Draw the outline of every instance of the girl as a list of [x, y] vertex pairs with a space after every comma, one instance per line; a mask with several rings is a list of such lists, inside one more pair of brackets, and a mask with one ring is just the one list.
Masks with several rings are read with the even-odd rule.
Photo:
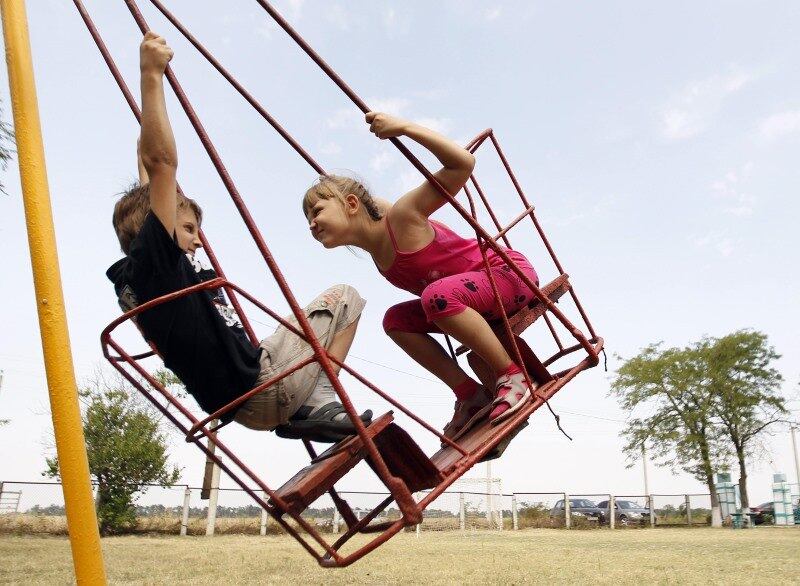
[[[428, 181], [399, 198], [394, 204], [373, 198], [358, 180], [337, 176], [322, 176], [306, 193], [303, 200], [303, 210], [314, 238], [327, 248], [349, 245], [360, 247], [370, 254], [378, 270], [389, 282], [420, 297], [391, 307], [386, 313], [383, 323], [385, 331], [412, 358], [450, 387], [456, 395], [455, 414], [444, 430], [444, 435], [455, 440], [485, 414], [483, 408], [492, 403], [489, 419], [494, 423], [501, 421], [523, 406], [532, 394], [518, 365], [514, 363], [488, 324], [500, 317], [477, 240], [461, 238], [442, 223], [429, 220], [429, 216], [447, 202]], [[474, 167], [475, 157], [456, 143], [429, 129], [388, 114], [371, 112], [365, 115], [371, 131], [380, 139], [406, 136], [429, 150], [444, 166], [434, 176], [449, 193], [456, 194], [465, 185]], [[497, 379], [491, 393], [466, 373], [432, 337], [430, 333], [446, 333], [474, 351], [495, 371]], [[491, 271], [501, 294], [503, 307], [509, 316], [523, 307], [532, 299], [532, 292], [492, 249], [487, 251]], [[517, 251], [507, 250], [508, 255], [532, 282], [538, 284], [536, 273], [527, 259]]]

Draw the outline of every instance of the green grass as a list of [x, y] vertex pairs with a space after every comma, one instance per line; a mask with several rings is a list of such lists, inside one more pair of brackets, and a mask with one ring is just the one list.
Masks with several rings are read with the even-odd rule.
[[[148, 537], [136, 536], [104, 539], [102, 543], [109, 580], [113, 583], [162, 584], [235, 584], [250, 583], [273, 584], [480, 584], [571, 583], [630, 584], [800, 584], [800, 529], [761, 528], [741, 531], [702, 529], [665, 529], [572, 531], [540, 529], [497, 532], [423, 532], [418, 539], [413, 533], [402, 533], [374, 552], [347, 569], [323, 569], [291, 539], [285, 536]], [[61, 537], [27, 537], [0, 536], [0, 584], [64, 584], [74, 582], [68, 539]]]

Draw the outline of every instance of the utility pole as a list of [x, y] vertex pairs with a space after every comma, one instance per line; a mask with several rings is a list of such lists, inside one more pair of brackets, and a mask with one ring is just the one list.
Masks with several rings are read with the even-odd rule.
[[491, 527], [493, 508], [492, 498], [491, 491], [491, 461], [486, 461], [486, 486], [487, 506], [486, 517]]
[[796, 480], [798, 484], [798, 489], [800, 492], [800, 459], [798, 456], [798, 450], [796, 441], [795, 432], [796, 427], [794, 424], [790, 424], [790, 428], [792, 445], [793, 450]]

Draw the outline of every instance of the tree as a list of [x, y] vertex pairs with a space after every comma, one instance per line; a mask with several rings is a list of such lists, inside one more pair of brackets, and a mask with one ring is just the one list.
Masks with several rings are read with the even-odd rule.
[[[15, 138], [13, 129], [11, 125], [4, 121], [2, 103], [0, 100], [0, 170], [5, 171], [9, 162], [13, 155], [14, 151], [13, 146], [15, 143]], [[0, 193], [6, 193], [3, 182], [0, 181]]]
[[766, 335], [755, 331], [741, 330], [720, 338], [706, 338], [699, 344], [698, 351], [702, 356], [708, 376], [709, 393], [713, 398], [712, 410], [728, 438], [738, 463], [739, 471], [739, 487], [742, 509], [749, 509], [747, 482], [746, 458], [765, 448], [760, 440], [775, 423], [784, 422], [788, 414], [785, 399], [777, 394], [783, 379], [776, 369], [771, 367], [771, 363], [780, 357], [768, 343]]
[[713, 421], [713, 400], [705, 384], [706, 369], [695, 348], [662, 348], [660, 344], [651, 344], [621, 366], [611, 387], [611, 393], [616, 395], [622, 409], [630, 413], [638, 409], [648, 410], [649, 415], [630, 418], [621, 434], [627, 440], [624, 449], [630, 467], [639, 456], [642, 445], [646, 446], [658, 465], [686, 471], [705, 484], [711, 496], [712, 525], [721, 526], [721, 519], [718, 499], [714, 486], [713, 471], [726, 467], [727, 455], [719, 428]]
[[[170, 485], [179, 479], [180, 469], [168, 466], [167, 435], [160, 428], [160, 417], [132, 393], [130, 387], [120, 378], [109, 383], [99, 377], [80, 392], [85, 408], [82, 415], [90, 472], [97, 485], [97, 499], [96, 504], [102, 536], [132, 530], [136, 522], [134, 503], [146, 484]], [[51, 477], [59, 476], [57, 456], [46, 460], [47, 468], [44, 474]]]

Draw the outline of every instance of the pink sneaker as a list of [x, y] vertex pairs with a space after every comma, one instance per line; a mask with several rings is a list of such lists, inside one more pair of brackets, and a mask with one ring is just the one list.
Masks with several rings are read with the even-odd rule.
[[521, 372], [511, 375], [504, 375], [499, 378], [496, 385], [496, 397], [493, 403], [494, 407], [489, 416], [489, 419], [492, 424], [496, 424], [507, 418], [524, 406], [530, 398], [532, 394], [532, 389], [526, 384], [524, 374]]

